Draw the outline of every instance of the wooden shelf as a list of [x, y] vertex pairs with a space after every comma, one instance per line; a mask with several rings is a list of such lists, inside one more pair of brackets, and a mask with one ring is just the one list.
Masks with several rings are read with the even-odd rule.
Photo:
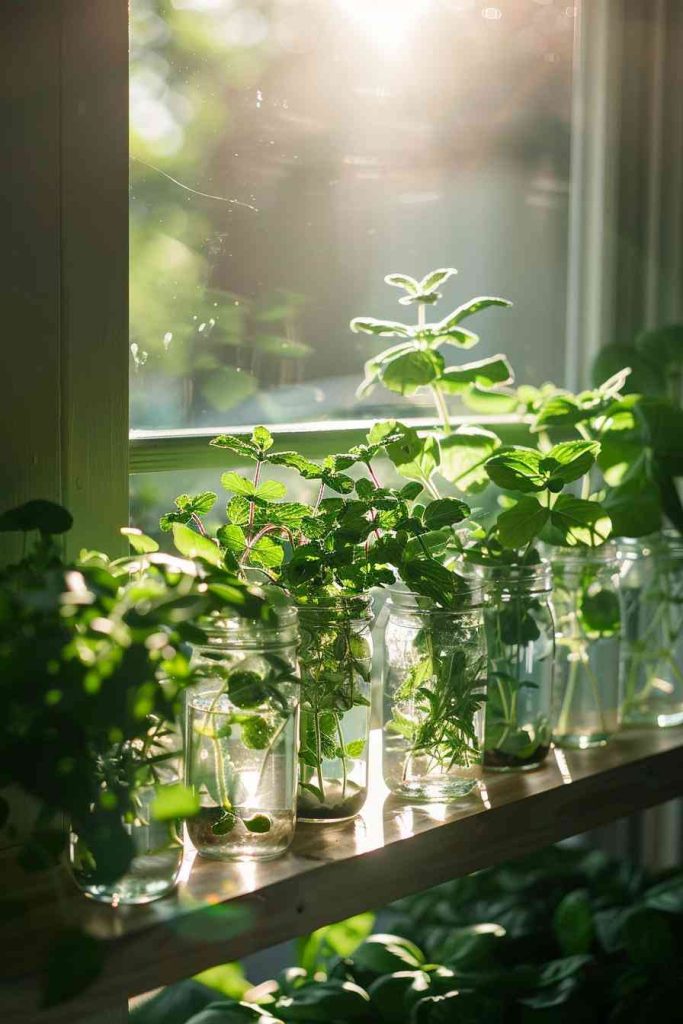
[[38, 1015], [35, 1009], [36, 973], [39, 963], [41, 937], [52, 908], [43, 906], [19, 932], [0, 934], [4, 951], [2, 1020], [67, 1024], [92, 1017], [103, 1023], [123, 999], [191, 975], [210, 966], [235, 959], [363, 910], [379, 908], [398, 897], [525, 853], [679, 795], [683, 773], [683, 729], [623, 734], [605, 748], [576, 752], [552, 751], [544, 768], [524, 774], [486, 774], [477, 791], [457, 805], [412, 804], [390, 797], [380, 778], [380, 732], [372, 733], [371, 754], [373, 784], [366, 808], [356, 820], [338, 825], [300, 825], [291, 851], [281, 859], [261, 864], [231, 864], [200, 860], [188, 851], [177, 893], [146, 907], [114, 909], [74, 896], [69, 905], [73, 918], [108, 943], [106, 967], [100, 979], [76, 1000]]

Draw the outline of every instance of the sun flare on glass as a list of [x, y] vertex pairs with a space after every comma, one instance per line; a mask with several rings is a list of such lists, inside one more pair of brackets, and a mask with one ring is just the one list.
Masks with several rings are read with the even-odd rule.
[[337, 0], [338, 4], [355, 24], [360, 31], [370, 39], [377, 49], [387, 54], [396, 54], [401, 50], [418, 20], [423, 17], [432, 0]]

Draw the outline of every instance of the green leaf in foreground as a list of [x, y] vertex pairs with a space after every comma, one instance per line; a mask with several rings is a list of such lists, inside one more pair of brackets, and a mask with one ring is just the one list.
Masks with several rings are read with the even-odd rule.
[[180, 784], [174, 784], [158, 788], [151, 806], [151, 814], [154, 819], [160, 821], [166, 821], [191, 817], [199, 811], [199, 800], [197, 794], [187, 786]]
[[186, 557], [202, 559], [217, 567], [223, 568], [224, 564], [220, 550], [214, 541], [196, 532], [184, 524], [173, 523], [173, 536], [176, 547], [180, 553]]
[[587, 891], [583, 889], [578, 889], [566, 894], [558, 905], [553, 916], [553, 927], [560, 947], [566, 956], [586, 954], [590, 951], [593, 942], [594, 934], [591, 903]]

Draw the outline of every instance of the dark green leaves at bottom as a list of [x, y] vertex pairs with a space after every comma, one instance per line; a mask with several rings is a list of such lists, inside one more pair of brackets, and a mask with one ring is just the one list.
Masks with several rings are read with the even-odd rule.
[[47, 958], [42, 993], [42, 1006], [47, 1008], [77, 995], [99, 976], [103, 968], [104, 962], [103, 945], [97, 940], [76, 929], [69, 929], [60, 934], [50, 947]]
[[566, 894], [558, 905], [553, 916], [553, 927], [560, 947], [566, 956], [586, 954], [590, 951], [593, 942], [594, 932], [591, 903], [587, 891], [582, 889], [578, 889]]

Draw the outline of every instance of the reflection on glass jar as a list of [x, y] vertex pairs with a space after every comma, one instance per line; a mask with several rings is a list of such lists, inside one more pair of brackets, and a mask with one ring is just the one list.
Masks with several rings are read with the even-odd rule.
[[[151, 810], [157, 792], [154, 785], [138, 787], [133, 796], [134, 813], [127, 820], [115, 811], [95, 810], [86, 821], [73, 826], [70, 844], [70, 858], [72, 874], [80, 889], [87, 895], [99, 901], [117, 904], [143, 904], [164, 896], [174, 888], [183, 857], [181, 822], [154, 820]], [[165, 782], [175, 781], [167, 775]]]
[[485, 768], [501, 771], [534, 769], [544, 761], [550, 748], [552, 700], [555, 665], [555, 626], [551, 604], [552, 576], [549, 564], [544, 562], [525, 566], [506, 565], [477, 567], [485, 583], [488, 672], [484, 756]]
[[619, 547], [624, 626], [623, 670], [624, 683], [623, 724], [629, 726], [675, 726], [683, 723], [683, 539], [671, 530], [643, 540], [620, 540]]
[[366, 595], [349, 595], [313, 605], [299, 605], [300, 637], [301, 707], [298, 814], [300, 819], [317, 822], [334, 822], [354, 817], [362, 808], [367, 795], [372, 653], [372, 621], [371, 598]]
[[394, 794], [416, 800], [451, 801], [466, 796], [475, 787], [480, 774], [480, 745], [483, 735], [484, 680], [486, 659], [481, 587], [474, 585], [462, 593], [462, 604], [458, 609], [446, 610], [436, 607], [427, 599], [402, 591], [392, 591], [388, 601], [388, 617], [384, 634], [384, 696], [383, 768], [385, 783]]
[[582, 748], [603, 744], [618, 730], [620, 695], [620, 650], [621, 616], [618, 568], [614, 544], [606, 544], [597, 549], [584, 548], [558, 552], [553, 555], [553, 600], [557, 618], [557, 656], [558, 666], [554, 701], [553, 738], [559, 746]]
[[186, 822], [189, 837], [201, 856], [217, 859], [266, 860], [284, 853], [292, 840], [295, 823], [296, 771], [296, 741], [299, 686], [296, 676], [297, 617], [295, 608], [280, 609], [278, 623], [274, 626], [238, 619], [217, 621], [206, 627], [206, 644], [195, 647], [194, 665], [203, 672], [204, 680], [188, 698], [186, 714], [186, 781], [199, 797], [200, 811]]

